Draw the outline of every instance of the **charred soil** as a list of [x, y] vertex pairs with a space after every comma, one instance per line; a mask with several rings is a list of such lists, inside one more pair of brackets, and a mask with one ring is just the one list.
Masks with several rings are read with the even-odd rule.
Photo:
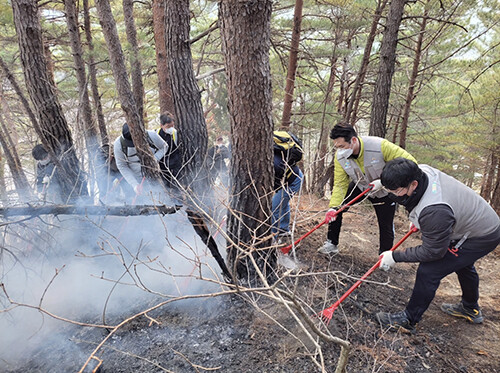
[[[311, 360], [314, 345], [297, 326], [297, 321], [280, 305], [259, 294], [215, 297], [169, 305], [125, 325], [105, 343], [85, 371], [116, 372], [285, 372], [318, 372], [322, 370]], [[349, 341], [352, 346], [347, 367], [347, 372], [500, 372], [500, 295], [497, 290], [500, 282], [500, 254], [497, 249], [476, 264], [480, 277], [480, 302], [486, 321], [478, 326], [444, 314], [440, 309], [440, 303], [459, 301], [460, 290], [456, 276], [450, 276], [443, 281], [432, 304], [425, 314], [414, 336], [382, 330], [374, 317], [377, 311], [395, 312], [404, 309], [413, 285], [417, 265], [401, 263], [389, 272], [375, 271], [335, 312], [328, 326], [314, 319], [323, 329], [328, 328], [332, 335]], [[324, 241], [327, 227], [318, 230], [302, 242], [296, 250], [296, 258], [302, 268], [295, 276], [283, 281], [284, 286], [294, 286], [298, 295], [309, 302], [310, 317], [333, 303], [378, 260], [378, 229], [372, 207], [362, 205], [345, 214], [339, 253], [333, 257], [316, 252]], [[74, 346], [74, 353], [52, 350], [48, 343], [11, 372], [61, 372], [78, 371], [96, 346], [106, 337], [106, 331], [69, 325], [65, 329], [65, 336]], [[302, 197], [296, 216], [295, 236], [299, 237], [322, 220], [327, 203]], [[337, 344], [316, 340], [321, 347], [327, 372], [335, 372], [340, 350]], [[396, 240], [408, 230], [408, 221], [401, 210], [396, 219]], [[417, 245], [420, 241], [417, 232], [404, 245]], [[300, 276], [304, 273], [317, 273], [313, 276]]]

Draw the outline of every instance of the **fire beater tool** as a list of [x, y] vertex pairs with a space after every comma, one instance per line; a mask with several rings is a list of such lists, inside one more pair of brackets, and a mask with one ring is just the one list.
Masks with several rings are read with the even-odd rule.
[[[382, 259], [380, 256], [379, 259], [356, 283], [355, 282], [347, 292], [343, 295], [331, 306], [318, 313], [319, 314], [315, 315], [321, 317], [324, 322], [328, 325], [332, 318], [334, 312], [338, 307], [358, 286], [372, 273], [379, 267]], [[409, 231], [389, 250], [393, 251], [396, 249], [413, 233], [419, 230], [412, 224]]]

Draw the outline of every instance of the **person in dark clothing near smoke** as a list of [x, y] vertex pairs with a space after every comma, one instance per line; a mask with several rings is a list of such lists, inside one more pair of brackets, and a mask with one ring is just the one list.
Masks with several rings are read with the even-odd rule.
[[177, 131], [175, 128], [175, 120], [173, 115], [169, 112], [165, 112], [160, 115], [160, 123], [161, 127], [157, 132], [160, 137], [168, 144], [168, 149], [164, 156], [160, 161], [160, 167], [165, 185], [168, 187], [177, 187], [177, 181], [181, 178], [182, 166], [182, 158], [178, 146], [178, 136]]
[[209, 169], [211, 182], [214, 183], [218, 176], [222, 184], [226, 187], [229, 185], [229, 179], [228, 170], [225, 159], [230, 159], [230, 153], [228, 147], [224, 143], [223, 136], [217, 137], [215, 145], [208, 149], [207, 156], [209, 163]]
[[32, 150], [32, 156], [37, 161], [36, 166], [36, 191], [40, 194], [42, 199], [45, 200], [56, 203], [60, 203], [62, 202], [59, 183], [57, 179], [56, 170], [56, 165], [50, 160], [49, 153], [42, 144], [37, 144]]
[[278, 242], [280, 237], [291, 237], [290, 226], [290, 221], [291, 217], [290, 208], [290, 201], [293, 196], [300, 191], [303, 178], [303, 174], [297, 164], [290, 165], [285, 161], [281, 155], [275, 152], [273, 164], [274, 170], [274, 188], [275, 192], [272, 198], [272, 233], [278, 237]]
[[381, 269], [388, 270], [398, 262], [419, 262], [413, 292], [405, 310], [395, 313], [379, 312], [376, 316], [381, 325], [391, 329], [414, 333], [417, 324], [433, 299], [441, 280], [453, 272], [457, 274], [462, 292], [461, 301], [455, 304], [442, 303], [441, 309], [448, 314], [465, 319], [475, 324], [482, 323], [484, 318], [478, 304], [479, 294], [479, 277], [474, 266], [476, 261], [494, 250], [500, 242], [500, 220], [497, 214], [485, 200], [470, 188], [442, 172], [427, 165], [419, 165], [409, 159], [397, 158], [386, 164], [381, 175], [381, 182], [390, 193], [391, 198], [405, 207], [409, 214], [410, 221], [420, 230], [422, 237], [422, 245], [394, 251], [386, 251], [381, 254]]

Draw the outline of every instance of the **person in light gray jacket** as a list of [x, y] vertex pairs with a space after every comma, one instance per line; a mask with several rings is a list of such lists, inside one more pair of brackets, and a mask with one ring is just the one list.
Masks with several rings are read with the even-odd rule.
[[[136, 194], [140, 194], [143, 177], [141, 163], [134, 145], [130, 132], [128, 124], [124, 123], [122, 130], [122, 134], [115, 141], [113, 147], [116, 164], [121, 174], [127, 182], [134, 190]], [[167, 144], [155, 131], [147, 130], [148, 142], [150, 149], [154, 155], [155, 159], [159, 161], [163, 158], [168, 148]]]
[[476, 261], [494, 250], [500, 242], [500, 218], [490, 205], [474, 191], [452, 177], [428, 165], [419, 165], [409, 159], [397, 158], [386, 164], [381, 175], [382, 185], [387, 189], [394, 200], [404, 206], [408, 212], [410, 221], [420, 230], [423, 244], [394, 251], [386, 251], [381, 254], [381, 269], [388, 270], [399, 262], [419, 262], [413, 292], [405, 310], [395, 313], [379, 312], [376, 316], [381, 325], [390, 329], [414, 333], [416, 325], [432, 301], [442, 279], [452, 273], [456, 272], [462, 292], [461, 301], [455, 304], [443, 303], [440, 308], [449, 315], [463, 318], [475, 324], [483, 323], [484, 317], [478, 304], [479, 294], [479, 277], [474, 266]]

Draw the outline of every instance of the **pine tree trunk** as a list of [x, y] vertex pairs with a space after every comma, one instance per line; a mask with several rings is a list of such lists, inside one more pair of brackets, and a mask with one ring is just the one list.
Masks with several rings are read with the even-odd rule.
[[293, 97], [295, 80], [297, 66], [298, 52], [300, 40], [303, 3], [303, 0], [296, 0], [294, 14], [294, 20], [288, 67], [286, 80], [285, 93], [284, 106], [281, 124], [281, 127], [286, 130], [290, 127], [291, 119], [291, 114], [292, 104], [294, 100], [294, 95]]
[[418, 75], [422, 51], [423, 38], [425, 34], [428, 17], [428, 7], [426, 6], [421, 24], [415, 48], [415, 53], [414, 60], [409, 82], [408, 91], [406, 97], [402, 120], [400, 130], [399, 146], [406, 149], [406, 141], [408, 124], [410, 112], [411, 105], [415, 97], [415, 87]]
[[269, 247], [270, 225], [270, 213], [273, 179], [272, 136], [272, 97], [270, 67], [269, 63], [271, 0], [259, 0], [248, 2], [221, 0], [219, 4], [219, 18], [227, 78], [229, 112], [231, 121], [232, 149], [231, 175], [232, 179], [230, 209], [227, 226], [228, 234], [230, 238], [228, 245], [228, 259], [232, 268], [236, 268], [239, 276], [254, 276], [255, 272], [247, 264], [246, 256], [253, 255], [257, 260], [260, 268], [268, 275], [275, 265], [275, 252], [261, 248]]
[[328, 152], [329, 128], [331, 127], [326, 122], [326, 116], [327, 110], [332, 101], [332, 93], [336, 78], [336, 64], [337, 60], [334, 54], [332, 60], [328, 84], [326, 93], [325, 94], [324, 105], [320, 133], [320, 137], [318, 143], [318, 149], [315, 155], [315, 159], [314, 163], [312, 189], [314, 193], [321, 197], [324, 195], [324, 188], [328, 178], [323, 177], [325, 172], [326, 172], [325, 165]]
[[109, 1], [107, 0], [97, 0], [96, 4], [99, 18], [108, 49], [111, 65], [122, 108], [124, 112], [138, 156], [141, 161], [143, 175], [151, 180], [160, 182], [161, 178], [158, 162], [155, 159], [149, 148], [142, 116], [139, 113], [128, 78], [123, 52], [118, 35], [115, 21], [113, 17]]
[[89, 71], [93, 102], [95, 108], [99, 131], [101, 139], [101, 144], [108, 144], [109, 140], [100, 97], [98, 87], [96, 65], [94, 55], [94, 50], [89, 10], [88, 0], [83, 0], [84, 22], [85, 33], [89, 52]]
[[160, 113], [167, 111], [173, 113], [175, 112], [175, 108], [173, 102], [170, 79], [168, 69], [165, 31], [166, 25], [165, 20], [166, 4], [166, 0], [153, 0], [152, 5], [153, 32], [154, 34], [156, 58], [156, 68], [158, 80]]
[[398, 40], [398, 34], [404, 10], [405, 0], [392, 0], [390, 7], [380, 51], [380, 60], [379, 68], [376, 80], [370, 119], [370, 127], [369, 134], [373, 136], [385, 137], [386, 131], [386, 122], [393, 74], [395, 69], [396, 51]]
[[493, 176], [493, 180], [492, 185], [494, 185], [494, 187], [491, 194], [491, 198], [490, 203], [494, 210], [499, 214], [500, 214], [500, 157], [494, 157], [492, 165], [493, 168], [496, 169], [496, 175], [491, 175]]
[[[0, 143], [3, 149], [4, 154], [11, 173], [16, 190], [19, 197], [20, 201], [29, 201], [33, 199], [33, 193], [25, 173], [22, 167], [21, 162], [17, 153], [15, 145], [12, 140], [6, 125], [3, 119], [2, 112], [4, 110], [0, 110]], [[0, 95], [0, 100], [4, 100], [1, 94]]]
[[79, 99], [80, 99], [79, 112], [83, 121], [84, 135], [89, 155], [89, 160], [92, 164], [99, 147], [97, 139], [97, 130], [94, 122], [92, 119], [92, 114], [87, 87], [87, 83], [85, 65], [83, 58], [83, 51], [78, 26], [78, 21], [76, 8], [74, 0], [65, 0], [64, 3], [65, 8], [67, 25], [75, 68], [78, 85]]
[[0, 57], [0, 66], [4, 72], [5, 75], [11, 84], [19, 98], [34, 128], [38, 131], [37, 134], [39, 138], [42, 138], [42, 135], [40, 131], [40, 126], [38, 120], [22, 90], [21, 89], [14, 76], [11, 72], [4, 60]]
[[189, 0], [166, 0], [166, 39], [168, 67], [175, 110], [175, 114], [178, 126], [179, 146], [183, 159], [185, 172], [183, 183], [192, 187], [199, 193], [206, 190], [207, 186], [206, 171], [204, 167], [204, 161], [207, 151], [208, 136], [201, 99], [201, 94], [194, 73], [189, 38], [190, 21]]
[[37, 131], [41, 138], [42, 143], [47, 147], [52, 160], [57, 166], [56, 175], [60, 183], [62, 198], [68, 200], [81, 196], [87, 196], [88, 192], [86, 186], [74, 148], [70, 130], [64, 116], [48, 72], [44, 52], [41, 26], [38, 13], [37, 2], [33, 0], [13, 0], [12, 5], [15, 25], [18, 37], [21, 58], [27, 89], [37, 116], [40, 127]]
[[144, 89], [142, 79], [142, 71], [139, 53], [139, 47], [137, 37], [137, 33], [133, 13], [133, 0], [123, 0], [122, 4], [123, 4], [124, 19], [126, 27], [126, 33], [128, 42], [130, 46], [130, 60], [132, 84], [132, 89], [139, 114], [144, 120]]
[[360, 68], [356, 78], [349, 102], [345, 114], [345, 121], [353, 126], [355, 125], [357, 117], [357, 113], [361, 96], [362, 89], [368, 68], [372, 49], [376, 34], [377, 27], [388, 0], [383, 0], [378, 2], [372, 22], [369, 34], [368, 34], [366, 43]]

